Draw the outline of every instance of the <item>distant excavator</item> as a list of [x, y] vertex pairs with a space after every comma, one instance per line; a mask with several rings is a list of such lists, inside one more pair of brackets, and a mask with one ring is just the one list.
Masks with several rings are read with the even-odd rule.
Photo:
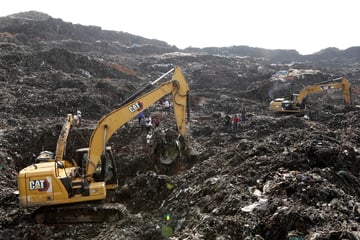
[[[72, 126], [79, 124], [79, 115], [68, 114], [59, 136], [55, 155], [48, 151], [41, 152], [35, 163], [22, 169], [18, 175], [18, 184], [20, 205], [26, 207], [40, 207], [34, 214], [35, 220], [39, 223], [55, 223], [111, 221], [119, 218], [123, 209], [119, 204], [110, 205], [103, 203], [118, 186], [118, 182], [115, 162], [111, 148], [107, 144], [112, 135], [120, 128], [140, 113], [165, 96], [171, 94], [173, 102], [173, 107], [178, 133], [184, 137], [186, 132], [186, 128], [190, 113], [189, 108], [189, 87], [180, 68], [177, 66], [150, 83], [122, 102], [120, 107], [107, 114], [100, 119], [93, 131], [87, 148], [80, 148], [76, 150], [76, 156], [72, 159], [64, 159], [67, 139]], [[155, 84], [173, 71], [173, 75], [171, 80], [163, 83], [156, 87]]]
[[327, 91], [333, 89], [341, 89], [344, 96], [344, 101], [346, 105], [352, 105], [351, 92], [351, 85], [348, 79], [344, 77], [331, 80], [331, 83], [324, 83], [312, 85], [306, 87], [301, 90], [299, 94], [293, 94], [293, 99], [289, 100], [284, 98], [277, 98], [271, 101], [269, 105], [270, 110], [277, 112], [298, 113], [306, 111], [306, 98], [309, 94], [322, 92], [323, 91]]

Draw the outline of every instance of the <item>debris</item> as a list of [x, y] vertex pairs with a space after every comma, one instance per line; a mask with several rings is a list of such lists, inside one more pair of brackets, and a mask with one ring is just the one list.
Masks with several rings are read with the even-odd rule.
[[[124, 41], [114, 32], [103, 31], [99, 28], [76, 25], [52, 18], [44, 23], [36, 13], [36, 21], [28, 17], [0, 18], [0, 92], [0, 227], [0, 235], [13, 239], [206, 239], [290, 240], [360, 239], [360, 153], [359, 149], [360, 135], [359, 108], [346, 109], [329, 95], [316, 96], [321, 105], [308, 101], [309, 111], [305, 117], [275, 115], [266, 108], [271, 98], [297, 92], [304, 87], [335, 75], [348, 76], [357, 93], [360, 78], [358, 58], [327, 57], [318, 62], [315, 55], [309, 56], [308, 61], [289, 65], [258, 58], [221, 55], [208, 54], [206, 49], [181, 51], [173, 46], [127, 34]], [[136, 118], [125, 127], [118, 130], [109, 143], [117, 155], [118, 181], [123, 187], [114, 193], [114, 200], [126, 207], [126, 214], [116, 222], [54, 225], [36, 224], [31, 220], [31, 213], [36, 209], [23, 209], [18, 205], [17, 170], [35, 162], [38, 153], [45, 149], [53, 150], [60, 130], [58, 119], [68, 112], [81, 109], [81, 126], [73, 132], [66, 152], [70, 157], [76, 145], [86, 145], [92, 131], [90, 127], [105, 113], [113, 109], [134, 89], [163, 72], [173, 62], [182, 65], [192, 86], [189, 144], [171, 133], [176, 123], [157, 108], [151, 109], [151, 115], [161, 120], [161, 125], [154, 129], [152, 139], [157, 137], [168, 146], [167, 151], [160, 151], [160, 145], [153, 144], [152, 153], [156, 153], [157, 162], [144, 151], [145, 134]], [[229, 125], [232, 116], [239, 115], [246, 109], [246, 124], [241, 123], [239, 131], [231, 133]], [[168, 129], [169, 138], [155, 132]], [[284, 74], [274, 75], [279, 82], [270, 76], [282, 70]], [[359, 103], [359, 94], [354, 94], [354, 101]], [[292, 80], [284, 77], [286, 71]], [[221, 116], [229, 116], [227, 121]]]

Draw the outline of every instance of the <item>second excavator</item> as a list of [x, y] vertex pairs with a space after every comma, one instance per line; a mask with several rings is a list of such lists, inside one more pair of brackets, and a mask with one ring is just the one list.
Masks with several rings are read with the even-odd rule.
[[306, 111], [306, 98], [309, 94], [318, 93], [324, 91], [328, 91], [332, 89], [341, 89], [344, 97], [344, 101], [346, 105], [352, 105], [351, 92], [351, 85], [348, 79], [344, 77], [340, 78], [334, 79], [327, 83], [323, 83], [311, 85], [304, 88], [297, 94], [293, 94], [293, 99], [289, 100], [284, 98], [278, 98], [271, 101], [269, 106], [270, 110], [278, 112], [297, 113]]
[[[131, 96], [122, 102], [120, 107], [107, 114], [100, 119], [93, 131], [87, 148], [79, 148], [74, 159], [64, 159], [67, 138], [71, 127], [75, 122], [71, 114], [68, 115], [59, 136], [55, 156], [46, 151], [41, 154], [37, 162], [21, 170], [18, 175], [18, 184], [20, 205], [26, 207], [40, 207], [35, 216], [37, 222], [87, 222], [108, 220], [116, 216], [113, 206], [109, 207], [104, 203], [110, 192], [118, 188], [117, 174], [114, 157], [111, 148], [107, 144], [112, 135], [120, 128], [143, 111], [168, 94], [172, 95], [174, 113], [178, 131], [181, 136], [185, 136], [190, 113], [188, 106], [189, 96], [189, 87], [180, 68], [176, 66], [154, 81], [150, 82]], [[159, 81], [173, 72], [172, 79], [159, 85], [155, 86]], [[94, 212], [89, 214], [89, 210]], [[118, 210], [122, 211], [121, 206]]]

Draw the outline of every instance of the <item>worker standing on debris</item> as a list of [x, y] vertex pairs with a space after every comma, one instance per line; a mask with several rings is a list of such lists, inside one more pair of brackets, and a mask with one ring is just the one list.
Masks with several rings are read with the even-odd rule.
[[148, 154], [149, 154], [149, 150], [152, 146], [152, 137], [153, 133], [151, 129], [150, 132], [149, 130], [146, 136], [146, 140], [145, 153]]
[[81, 111], [79, 110], [77, 110], [75, 115], [73, 117], [73, 124], [76, 126], [80, 126], [81, 124]]
[[247, 118], [246, 119], [246, 114], [247, 113], [243, 112], [241, 114], [241, 122], [244, 123], [246, 122]]
[[170, 104], [169, 100], [166, 99], [164, 102], [164, 109], [167, 114], [169, 113], [170, 109]]
[[141, 120], [145, 117], [144, 112], [140, 112], [137, 117], [138, 117], [139, 124], [141, 125]]
[[157, 127], [160, 125], [160, 121], [159, 117], [157, 117], [153, 119], [154, 126]]
[[236, 130], [238, 129], [240, 123], [240, 119], [236, 114], [233, 119], [233, 129]]
[[150, 115], [149, 114], [146, 118], [145, 116], [145, 124], [147, 132], [149, 132], [151, 130], [152, 126], [152, 120]]
[[225, 127], [226, 127], [230, 128], [231, 126], [231, 117], [232, 116], [226, 115], [224, 119], [224, 123]]

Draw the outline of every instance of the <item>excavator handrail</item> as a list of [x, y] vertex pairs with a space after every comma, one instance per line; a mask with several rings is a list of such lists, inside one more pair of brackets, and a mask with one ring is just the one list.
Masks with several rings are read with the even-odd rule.
[[58, 138], [56, 150], [55, 160], [62, 161], [65, 153], [66, 147], [66, 143], [71, 127], [73, 121], [73, 117], [72, 114], [67, 114], [65, 123], [63, 125], [60, 133]]
[[62, 161], [64, 157], [66, 149], [67, 140], [72, 126], [77, 126], [80, 124], [81, 112], [78, 110], [76, 114], [77, 115], [67, 114], [66, 118], [59, 135], [57, 142], [55, 158], [56, 161]]
[[121, 127], [140, 113], [165, 96], [171, 93], [172, 95], [173, 105], [176, 123], [179, 133], [184, 137], [186, 133], [186, 116], [189, 117], [189, 112], [187, 112], [189, 87], [179, 66], [175, 66], [174, 69], [167, 72], [166, 75], [174, 71], [174, 73], [171, 80], [162, 84], [158, 87], [152, 90], [148, 90], [165, 75], [145, 86], [123, 102], [120, 107], [114, 110], [101, 118], [97, 124], [90, 138], [88, 160], [86, 170], [86, 177], [90, 177], [89, 182], [94, 173], [103, 153], [107, 143], [113, 134]]

